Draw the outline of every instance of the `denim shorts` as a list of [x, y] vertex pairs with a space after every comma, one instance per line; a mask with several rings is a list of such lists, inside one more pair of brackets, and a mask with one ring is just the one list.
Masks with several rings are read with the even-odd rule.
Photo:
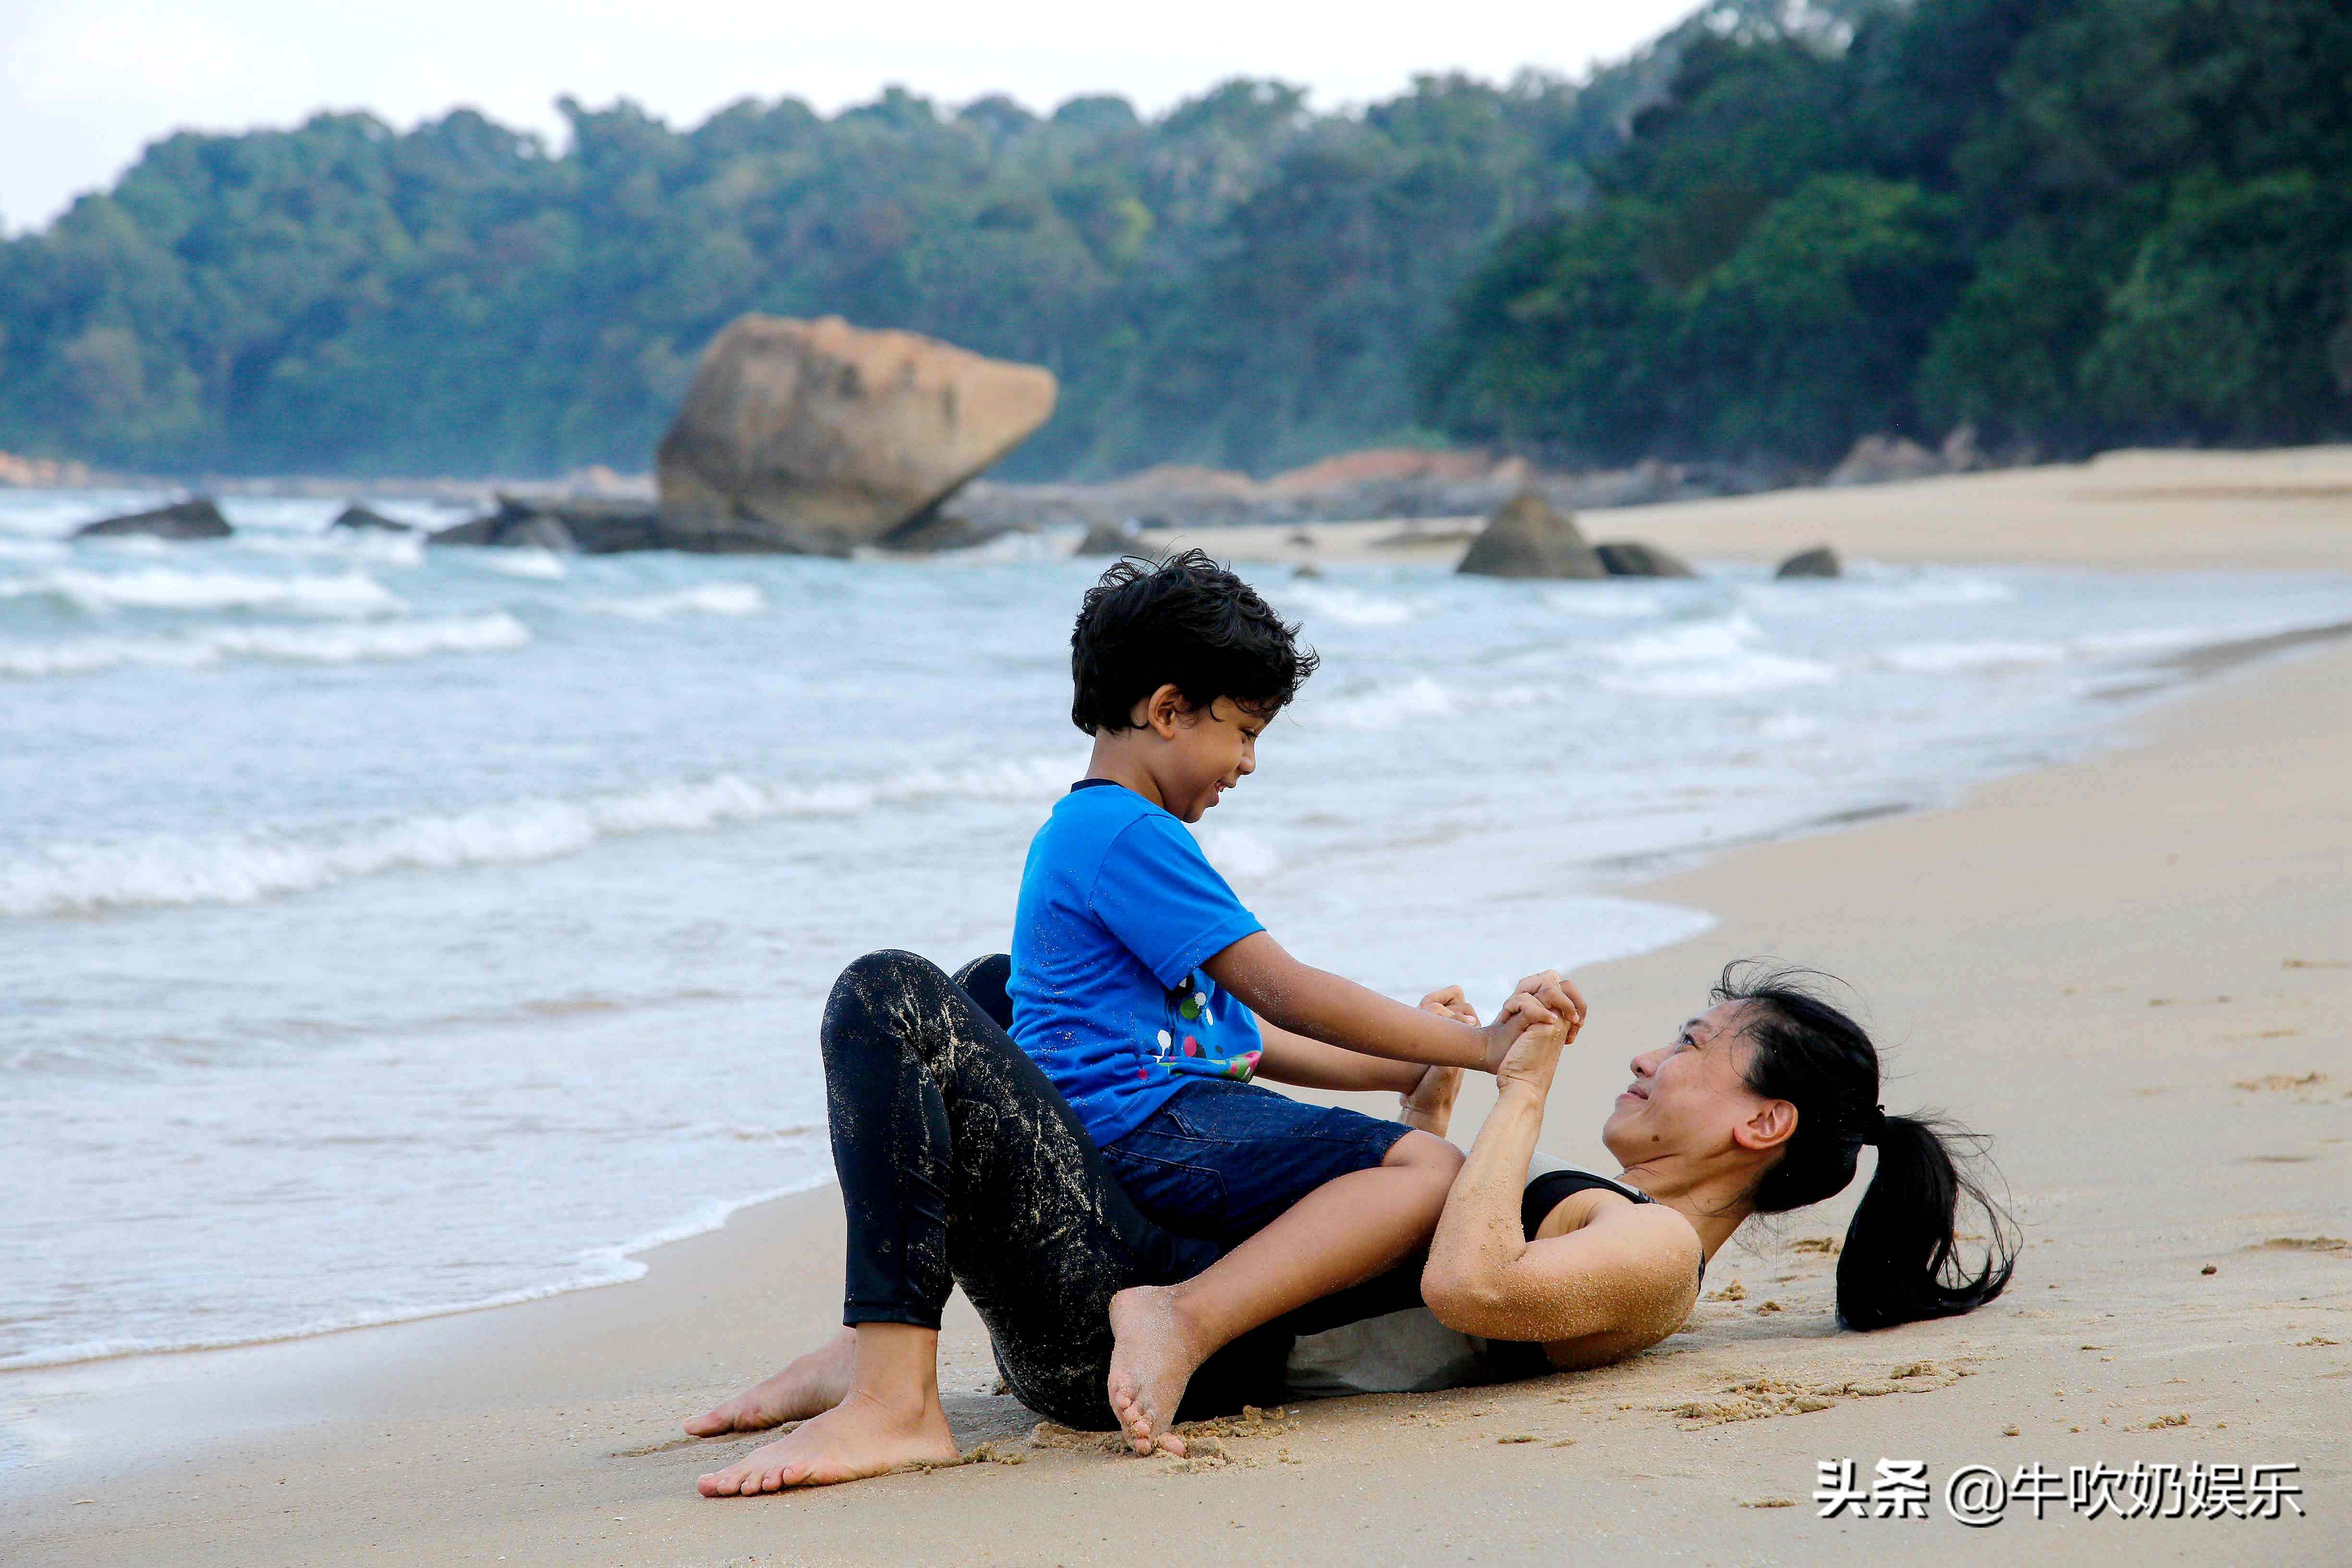
[[1380, 1166], [1392, 1146], [1411, 1130], [1400, 1122], [1379, 1120], [1356, 1111], [1308, 1104], [1257, 1085], [1203, 1078], [1186, 1082], [1146, 1121], [1100, 1152], [1124, 1192], [1145, 1215], [1168, 1230], [1231, 1247], [1255, 1234], [1313, 1190], [1343, 1174]]

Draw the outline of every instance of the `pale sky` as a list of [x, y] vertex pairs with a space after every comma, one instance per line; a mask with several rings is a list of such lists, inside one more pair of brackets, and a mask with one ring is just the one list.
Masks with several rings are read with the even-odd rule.
[[1118, 91], [1150, 113], [1234, 74], [1277, 78], [1308, 87], [1323, 109], [1391, 95], [1418, 72], [1460, 69], [1497, 80], [1528, 65], [1579, 76], [1596, 61], [1618, 58], [1697, 7], [1700, 0], [1615, 0], [1608, 5], [1522, 0], [1360, 0], [1352, 5], [1273, 0], [1198, 0], [1146, 9], [1071, 0], [921, 1], [811, 5], [789, 0], [0, 0], [0, 221], [10, 234], [46, 225], [77, 194], [108, 185], [147, 142], [174, 129], [231, 130], [294, 124], [319, 109], [369, 110], [403, 129], [462, 104], [556, 140], [555, 97], [567, 92], [593, 106], [627, 96], [680, 128], [740, 98], [800, 97], [827, 114], [897, 84], [951, 104], [1002, 90], [1040, 112], [1080, 92]]

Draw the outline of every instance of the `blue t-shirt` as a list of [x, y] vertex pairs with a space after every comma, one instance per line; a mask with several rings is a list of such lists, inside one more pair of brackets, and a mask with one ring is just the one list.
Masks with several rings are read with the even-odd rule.
[[1090, 779], [1074, 787], [1056, 805], [1031, 845], [1014, 915], [1010, 985], [1014, 1039], [1045, 1071], [1098, 1145], [1110, 1143], [1143, 1122], [1191, 1074], [1246, 1080], [1255, 1069], [1263, 1042], [1248, 1009], [1221, 992], [1200, 968], [1206, 960], [1264, 926], [1243, 906], [1177, 817], [1121, 785]]

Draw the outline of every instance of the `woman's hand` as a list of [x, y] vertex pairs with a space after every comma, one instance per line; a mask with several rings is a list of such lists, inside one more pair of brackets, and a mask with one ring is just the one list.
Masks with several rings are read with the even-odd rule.
[[1558, 1026], [1565, 1031], [1564, 1039], [1572, 1039], [1582, 1025], [1587, 1009], [1580, 992], [1556, 971], [1549, 970], [1524, 978], [1485, 1033], [1486, 1039], [1486, 1070], [1497, 1072], [1524, 1031], [1538, 1026]]

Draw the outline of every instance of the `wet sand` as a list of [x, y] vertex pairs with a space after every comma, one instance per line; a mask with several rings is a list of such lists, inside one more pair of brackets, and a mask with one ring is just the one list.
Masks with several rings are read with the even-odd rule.
[[[1857, 984], [1891, 1060], [1890, 1111], [1940, 1106], [1990, 1134], [2030, 1241], [2010, 1295], [1972, 1317], [1862, 1336], [1834, 1327], [1832, 1255], [1805, 1244], [1838, 1236], [1857, 1190], [1727, 1248], [1688, 1330], [1630, 1364], [1502, 1388], [1326, 1403], [1219, 1438], [1225, 1459], [1180, 1464], [1028, 1442], [1035, 1417], [994, 1394], [984, 1338], [959, 1300], [944, 1340], [943, 1386], [960, 1442], [1008, 1459], [764, 1500], [701, 1500], [692, 1482], [762, 1439], [682, 1440], [677, 1425], [817, 1341], [838, 1316], [840, 1217], [830, 1188], [745, 1211], [722, 1231], [657, 1250], [643, 1281], [487, 1312], [281, 1345], [0, 1375], [0, 1427], [26, 1460], [0, 1473], [0, 1559], [14, 1563], [1076, 1563], [1139, 1552], [1282, 1563], [1934, 1561], [2342, 1563], [2352, 1553], [2352, 647], [2336, 640], [2212, 673], [2194, 692], [2129, 723], [2125, 748], [1980, 788], [1960, 805], [1743, 849], [1632, 891], [1716, 913], [1717, 928], [1680, 946], [1582, 973], [1595, 1019], [1555, 1089], [1545, 1147], [1587, 1161], [1630, 1054], [1668, 1038], [1725, 959], [1763, 952], [1820, 965]], [[2014, 475], [1645, 509], [1623, 529], [1697, 555], [1769, 554], [1822, 538], [1883, 558], [1999, 559], [2176, 566], [2352, 566], [2352, 497], [2271, 494], [2217, 458], [2179, 481], [2241, 489], [2158, 501], [2067, 501], [2052, 490], [2008, 513], [1944, 496]], [[2010, 1518], [1982, 1532], [1946, 1516], [1940, 1481], [1959, 1465], [2301, 1464], [2303, 1520]], [[1811, 1500], [1820, 1459], [1920, 1458], [1938, 1488], [1927, 1520], [1820, 1520]], [[1455, 1131], [1473, 1134], [1486, 1099], [1472, 1085]]]

